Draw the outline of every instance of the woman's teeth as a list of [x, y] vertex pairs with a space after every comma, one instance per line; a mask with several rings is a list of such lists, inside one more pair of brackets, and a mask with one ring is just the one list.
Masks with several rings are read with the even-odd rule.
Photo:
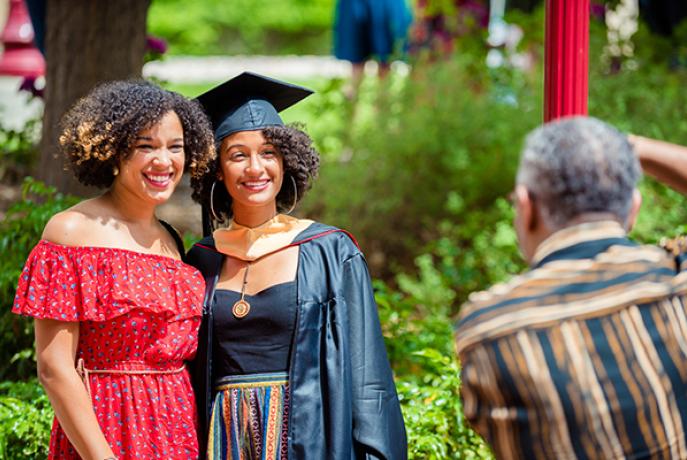
[[246, 182], [243, 183], [244, 186], [248, 188], [259, 188], [265, 186], [270, 181], [265, 180], [264, 181]]
[[148, 181], [154, 185], [161, 186], [167, 186], [171, 179], [173, 175], [169, 173], [164, 175], [160, 174], [144, 174], [144, 176]]

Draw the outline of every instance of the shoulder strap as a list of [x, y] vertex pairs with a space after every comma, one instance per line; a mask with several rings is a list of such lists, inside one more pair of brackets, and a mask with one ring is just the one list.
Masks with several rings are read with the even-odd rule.
[[223, 257], [219, 257], [217, 261], [210, 266], [208, 271], [204, 274], [206, 285], [203, 308], [206, 314], [212, 315], [212, 299], [214, 295], [216, 284], [217, 284], [221, 269]]
[[170, 233], [174, 240], [177, 246], [179, 253], [184, 260], [185, 258], [185, 250], [183, 242], [179, 234], [173, 226], [166, 222], [162, 220], [158, 219], [165, 229]]
[[224, 255], [220, 253], [213, 247], [199, 243], [195, 243], [193, 247], [189, 252], [187, 257], [189, 263], [199, 269], [204, 277], [206, 286], [204, 304], [204, 309], [206, 314], [211, 313], [210, 308], [212, 299], [221, 269], [223, 259]]

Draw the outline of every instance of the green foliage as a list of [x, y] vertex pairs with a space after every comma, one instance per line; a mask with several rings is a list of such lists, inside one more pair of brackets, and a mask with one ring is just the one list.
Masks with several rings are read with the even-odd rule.
[[460, 396], [460, 370], [453, 348], [453, 334], [449, 316], [455, 293], [447, 283], [447, 279], [434, 266], [431, 256], [423, 255], [416, 259], [418, 272], [416, 276], [405, 274], [397, 276], [398, 290], [393, 290], [381, 282], [375, 282], [376, 298], [379, 308], [380, 319], [387, 339], [387, 350], [395, 375], [408, 435], [409, 459], [437, 460], [452, 459], [488, 459], [492, 458], [486, 443], [465, 424]]
[[637, 222], [632, 232], [632, 237], [639, 241], [647, 243], [658, 243], [664, 238], [673, 238], [677, 236], [687, 234], [687, 197], [680, 194], [652, 180], [645, 180], [640, 189], [643, 199], [643, 204], [638, 217]]
[[[388, 92], [374, 96], [362, 95], [352, 123], [341, 120], [328, 125], [341, 128], [339, 142], [325, 137], [326, 143], [315, 137], [325, 156], [320, 178], [304, 203], [305, 214], [339, 225], [354, 232], [368, 253], [375, 273], [387, 277], [401, 267], [410, 268], [414, 258], [443, 236], [452, 238], [462, 230], [447, 231], [448, 221], [467, 226], [475, 232], [464, 237], [459, 244], [471, 247], [473, 238], [502, 220], [502, 210], [493, 208], [495, 202], [512, 189], [519, 147], [525, 134], [537, 124], [541, 115], [536, 88], [522, 78], [518, 87], [511, 88], [517, 104], [502, 101], [493, 82], [485, 72], [476, 75], [467, 70], [474, 66], [476, 57], [469, 54], [451, 61], [427, 64], [398, 85], [392, 82]], [[329, 146], [344, 145], [338, 155], [329, 151]]]
[[470, 293], [478, 291], [496, 283], [501, 282], [524, 269], [525, 265], [518, 248], [516, 235], [512, 225], [514, 212], [510, 204], [504, 198], [497, 198], [490, 207], [469, 212], [457, 212], [456, 218], [443, 220], [440, 225], [441, 236], [435, 241], [428, 244], [427, 248], [434, 254], [438, 271], [443, 275], [445, 283], [455, 288], [457, 302], [453, 306], [452, 313], [456, 313], [460, 304], [465, 301]]
[[25, 176], [33, 165], [37, 152], [36, 145], [38, 138], [40, 127], [40, 121], [36, 119], [32, 119], [25, 124], [22, 129], [11, 129], [0, 124], [0, 180], [6, 183], [14, 183], [20, 178]]
[[[687, 143], [687, 122], [684, 118], [684, 105], [687, 100], [684, 88], [687, 83], [687, 72], [683, 71], [670, 72], [666, 69], [668, 62], [666, 54], [662, 63], [653, 61], [653, 57], [644, 53], [643, 47], [639, 46], [637, 60], [640, 65], [635, 69], [626, 69], [617, 73], [607, 73], [600, 59], [594, 60], [589, 88], [589, 113], [611, 123], [620, 129], [660, 139], [667, 139], [677, 143]], [[646, 41], [656, 43], [660, 42], [661, 38], [647, 37]]]
[[424, 8], [426, 16], [436, 16], [440, 15], [449, 16], [455, 15], [457, 9], [456, 2], [452, 0], [426, 0]]
[[[415, 297], [414, 295], [391, 289], [384, 283], [378, 280], [375, 284], [376, 290], [376, 298], [379, 309], [381, 322], [386, 336], [394, 339], [387, 342], [387, 353], [396, 373], [400, 375], [416, 375], [422, 366], [422, 362], [414, 353], [429, 349], [434, 349], [446, 356], [453, 353], [452, 340], [452, 329], [449, 319], [450, 303], [429, 303], [426, 299]], [[449, 292], [449, 288], [441, 288]]]
[[25, 382], [12, 382], [8, 381], [0, 382], [0, 459], [12, 460], [43, 459], [47, 457], [51, 426], [53, 414], [49, 401], [42, 388], [35, 379]]
[[201, 239], [201, 237], [195, 234], [189, 232], [182, 234], [182, 238], [185, 250], [187, 251], [197, 242]]
[[0, 222], [0, 252], [3, 256], [0, 260], [0, 303], [2, 313], [0, 320], [0, 379], [25, 379], [35, 375], [35, 361], [33, 357], [33, 329], [31, 320], [17, 316], [11, 313], [17, 281], [25, 261], [33, 247], [40, 239], [44, 226], [52, 215], [76, 203], [77, 198], [60, 194], [53, 189], [27, 176], [23, 184], [21, 201], [14, 203], [7, 211], [4, 221]]
[[459, 391], [460, 385], [460, 369], [453, 355], [444, 355], [433, 348], [414, 353], [416, 357], [424, 359], [423, 377], [419, 383], [413, 380], [399, 379], [397, 385], [402, 406], [405, 422], [408, 429], [409, 459], [425, 460], [470, 459], [489, 459], [494, 458], [488, 447], [480, 437], [465, 424]]
[[334, 14], [335, 0], [265, 0], [258, 4], [251, 0], [234, 0], [230, 2], [219, 0], [208, 0], [201, 2], [190, 2], [182, 0], [154, 0], [148, 14], [148, 27], [151, 33], [166, 39], [170, 46], [169, 53], [201, 55], [222, 54], [327, 54], [331, 46], [331, 30]]

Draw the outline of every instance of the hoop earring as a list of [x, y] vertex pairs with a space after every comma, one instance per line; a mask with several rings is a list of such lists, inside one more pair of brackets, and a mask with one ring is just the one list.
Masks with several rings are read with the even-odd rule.
[[293, 176], [289, 176], [292, 182], [294, 191], [294, 199], [293, 203], [289, 209], [285, 214], [290, 215], [291, 213], [295, 208], [298, 201], [298, 196], [297, 185], [295, 180]]
[[225, 220], [219, 216], [216, 212], [214, 206], [214, 195], [215, 187], [218, 181], [214, 181], [211, 187], [210, 200], [210, 209], [212, 217], [218, 222], [222, 222]]

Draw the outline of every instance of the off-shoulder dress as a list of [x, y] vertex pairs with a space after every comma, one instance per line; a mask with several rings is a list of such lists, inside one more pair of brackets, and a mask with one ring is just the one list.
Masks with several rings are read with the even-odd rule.
[[[163, 256], [116, 248], [66, 246], [42, 240], [33, 249], [20, 276], [12, 312], [40, 319], [50, 319], [80, 323], [75, 366], [81, 359], [86, 372], [86, 381], [98, 422], [118, 459], [198, 459], [196, 408], [188, 373], [183, 362], [192, 358], [197, 348], [197, 332], [201, 321], [204, 280], [197, 270], [179, 260]], [[56, 419], [53, 423], [49, 459], [80, 459]]]

